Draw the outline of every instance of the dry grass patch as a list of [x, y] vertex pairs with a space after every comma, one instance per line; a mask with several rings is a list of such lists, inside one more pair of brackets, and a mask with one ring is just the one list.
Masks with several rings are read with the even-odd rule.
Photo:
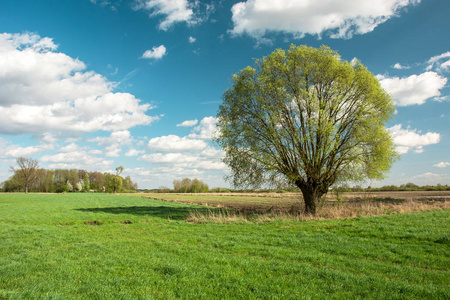
[[259, 211], [239, 210], [224, 207], [217, 209], [212, 209], [205, 211], [192, 210], [186, 220], [187, 222], [196, 223], [222, 223], [251, 222], [262, 223], [278, 221], [291, 222], [317, 220], [354, 218], [358, 217], [386, 215], [437, 210], [450, 209], [450, 205], [448, 201], [422, 201], [408, 200], [404, 201], [374, 200], [355, 200], [357, 201], [333, 202], [329, 202], [319, 209], [316, 215], [311, 215], [303, 213], [299, 207], [289, 210], [275, 210], [263, 212]]

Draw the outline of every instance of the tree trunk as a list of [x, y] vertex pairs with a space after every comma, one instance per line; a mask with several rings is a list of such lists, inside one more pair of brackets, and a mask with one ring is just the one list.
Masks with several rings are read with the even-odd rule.
[[319, 202], [323, 194], [317, 190], [310, 188], [301, 188], [305, 205], [305, 213], [315, 215], [316, 213], [316, 206]]

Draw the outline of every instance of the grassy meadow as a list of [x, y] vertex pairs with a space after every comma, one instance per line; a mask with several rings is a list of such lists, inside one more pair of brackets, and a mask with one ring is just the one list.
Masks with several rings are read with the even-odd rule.
[[337, 220], [305, 221], [295, 222], [284, 220], [233, 222], [221, 224], [216, 222], [195, 223], [188, 220], [191, 215], [210, 212], [209, 207], [137, 197], [103, 194], [0, 194], [0, 299], [253, 299], [312, 299], [323, 298], [450, 299], [450, 210], [446, 209], [380, 216], [348, 218]]

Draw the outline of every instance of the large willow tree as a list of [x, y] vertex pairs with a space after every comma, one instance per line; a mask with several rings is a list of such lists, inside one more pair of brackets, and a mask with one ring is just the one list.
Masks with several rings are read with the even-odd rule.
[[334, 183], [367, 179], [381, 179], [387, 173], [396, 157], [393, 141], [385, 126], [393, 115], [395, 110], [390, 97], [381, 87], [377, 79], [359, 62], [349, 62], [341, 60], [337, 53], [324, 46], [319, 49], [303, 46], [297, 47], [293, 45], [286, 51], [279, 49], [263, 59], [256, 60], [255, 68], [248, 67], [233, 76], [233, 86], [223, 94], [223, 103], [218, 111], [219, 131], [216, 142], [225, 152], [224, 162], [228, 165], [231, 171], [230, 179], [235, 187], [254, 187], [284, 181], [302, 190], [306, 213], [316, 213], [316, 207], [321, 198]]

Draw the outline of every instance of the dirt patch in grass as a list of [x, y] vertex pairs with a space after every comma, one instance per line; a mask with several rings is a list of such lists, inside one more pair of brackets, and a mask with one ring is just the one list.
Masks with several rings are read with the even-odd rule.
[[87, 225], [99, 226], [103, 224], [102, 222], [98, 221], [94, 220], [96, 221], [85, 221], [84, 224]]
[[63, 226], [71, 226], [75, 224], [73, 223], [65, 223], [59, 222], [58, 225]]

